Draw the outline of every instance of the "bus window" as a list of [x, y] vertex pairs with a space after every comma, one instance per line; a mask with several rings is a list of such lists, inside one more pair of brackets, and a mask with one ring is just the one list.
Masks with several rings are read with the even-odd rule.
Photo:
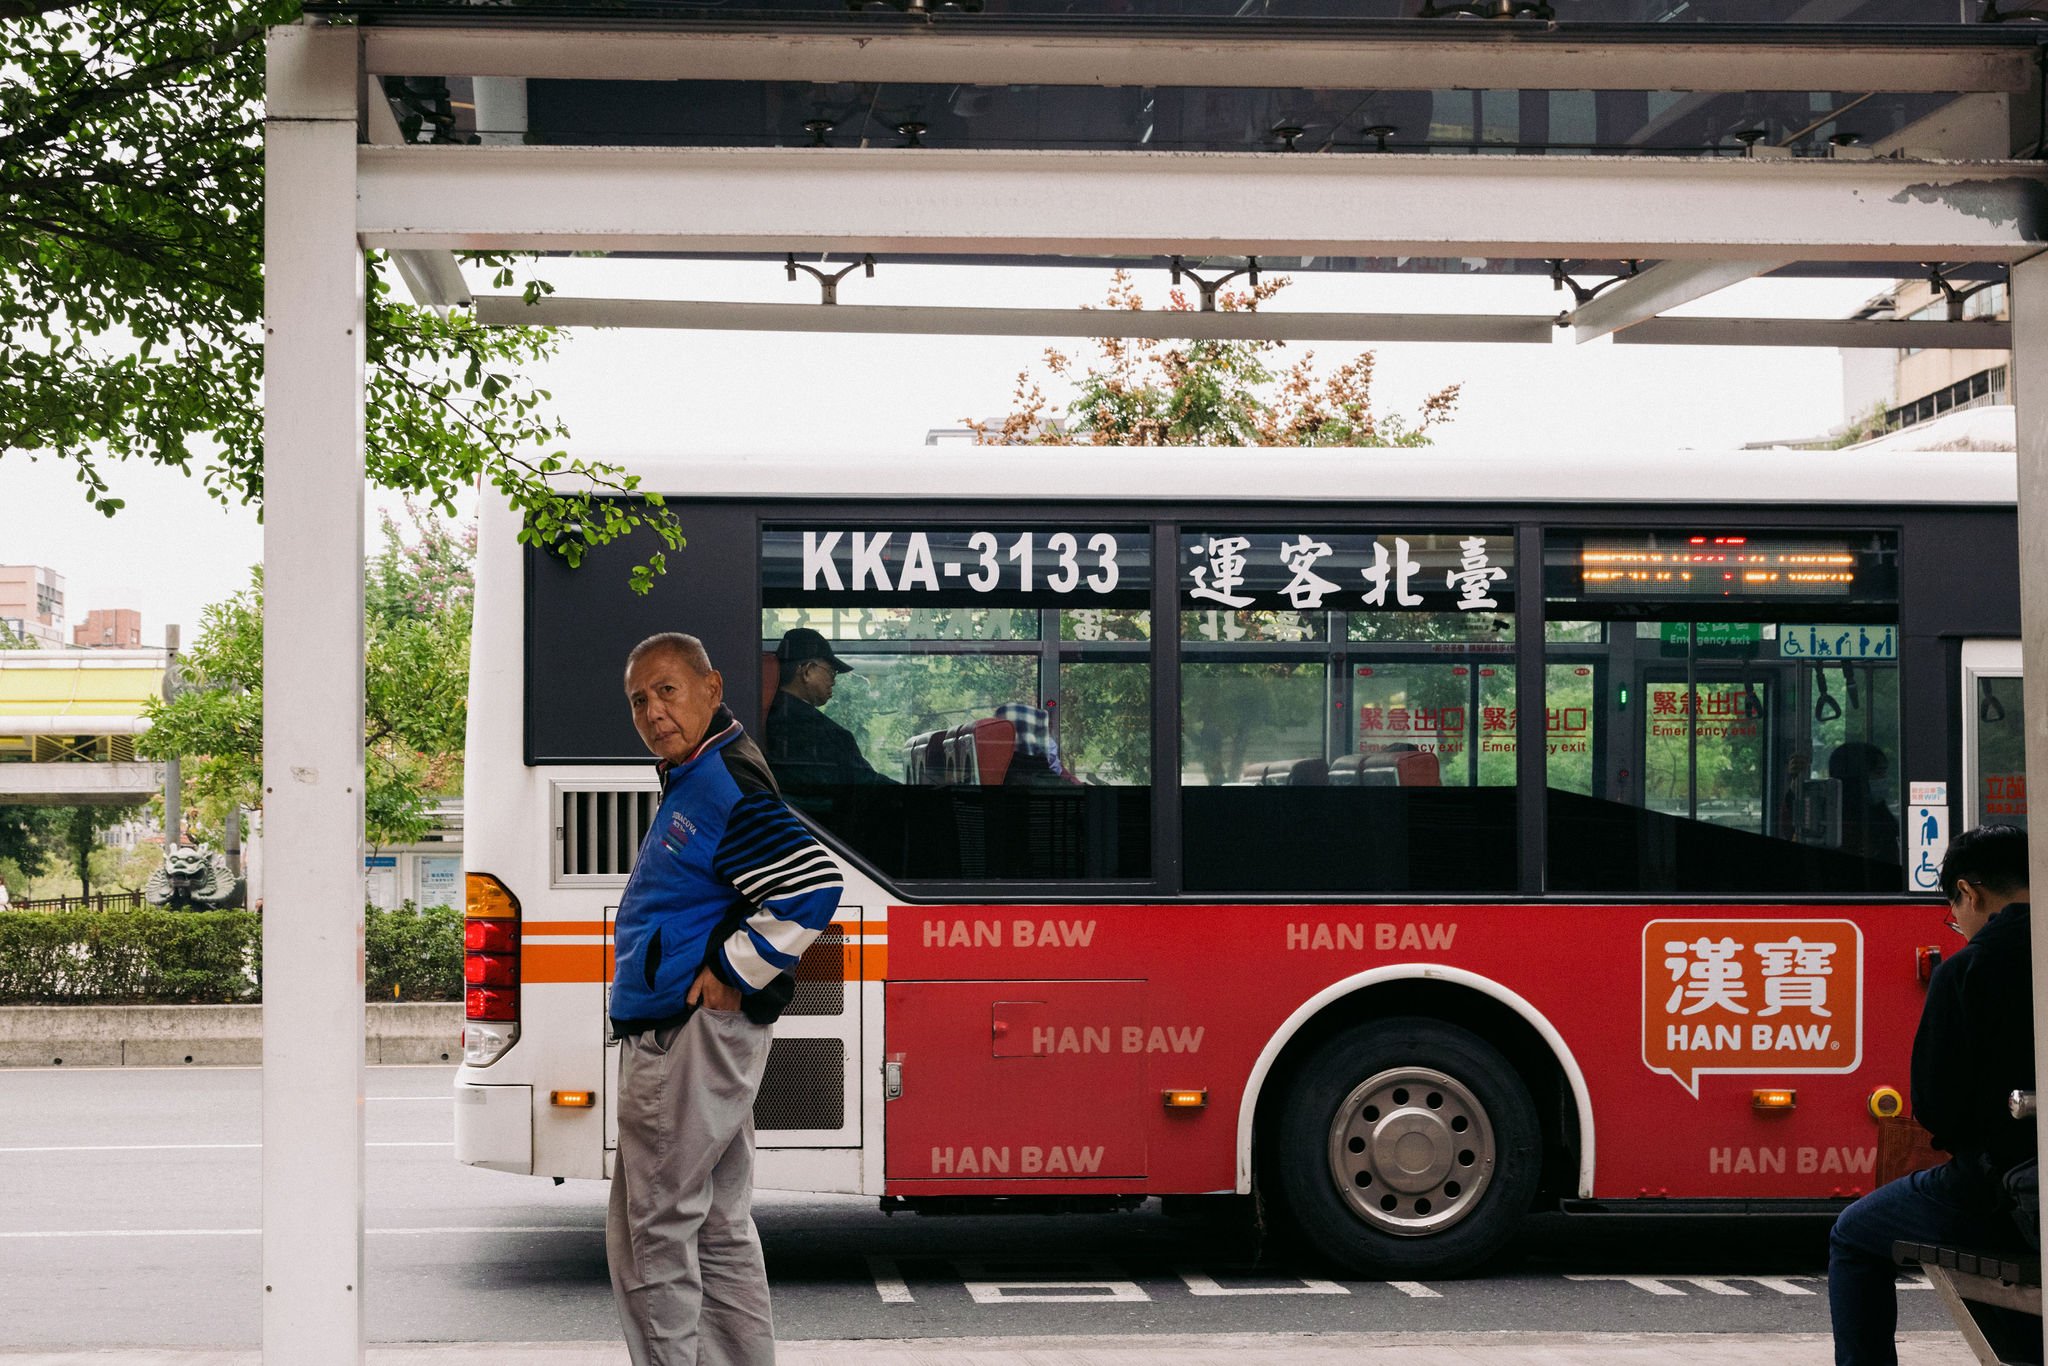
[[1515, 759], [1509, 729], [1513, 707], [1511, 539], [1505, 532], [1348, 532], [1201, 531], [1182, 537], [1181, 716], [1185, 887], [1202, 892], [1482, 892], [1511, 890], [1515, 883]]
[[1873, 535], [1651, 536], [1552, 536], [1546, 550], [1550, 615], [1546, 643], [1549, 882], [1559, 892], [1771, 894], [1903, 890], [1895, 558], [1889, 539]]
[[2028, 821], [2022, 679], [2015, 674], [1979, 674], [1974, 677], [1973, 712], [1966, 719], [1974, 778], [1969, 824], [2005, 824], [2026, 828]]
[[763, 547], [764, 752], [788, 799], [887, 876], [914, 880], [1031, 882], [1143, 878], [1150, 874], [1150, 633], [1144, 532], [1013, 527], [769, 528]]

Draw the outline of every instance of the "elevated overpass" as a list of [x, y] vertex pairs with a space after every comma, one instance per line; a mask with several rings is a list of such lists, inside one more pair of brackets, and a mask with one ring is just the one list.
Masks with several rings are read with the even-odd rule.
[[147, 728], [145, 704], [162, 695], [166, 659], [162, 650], [0, 651], [0, 804], [89, 805], [131, 805], [163, 791], [165, 766], [135, 759], [135, 737]]

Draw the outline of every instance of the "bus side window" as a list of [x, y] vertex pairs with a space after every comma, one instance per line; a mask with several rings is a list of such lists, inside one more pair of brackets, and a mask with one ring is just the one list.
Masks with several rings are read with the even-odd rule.
[[[859, 577], [849, 561], [821, 571], [817, 548], [830, 543], [846, 554], [851, 534], [770, 528], [764, 550], [763, 650], [797, 639], [812, 656], [822, 643], [841, 667], [781, 668], [782, 684], [765, 713], [763, 749], [788, 800], [887, 877], [909, 880], [1046, 882], [1145, 878], [1151, 870], [1150, 617], [1139, 533], [932, 529], [914, 532], [927, 556], [922, 582], [974, 586], [909, 604], [900, 586], [884, 598], [863, 584], [896, 573], [899, 586], [917, 581], [907, 559], [895, 570], [864, 557]], [[862, 546], [910, 544], [913, 532], [861, 532]], [[1122, 596], [1091, 601], [1089, 584], [1115, 586]]]
[[1878, 533], [1714, 537], [1652, 534], [1615, 538], [1553, 534], [1547, 550], [1551, 599], [1546, 646], [1549, 885], [1563, 892], [1795, 894], [1904, 891], [1898, 651], [1889, 537]]

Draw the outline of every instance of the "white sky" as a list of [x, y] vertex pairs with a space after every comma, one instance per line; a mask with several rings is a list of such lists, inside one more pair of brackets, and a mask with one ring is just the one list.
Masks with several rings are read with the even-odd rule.
[[[1005, 412], [1018, 370], [1034, 366], [1048, 344], [1079, 353], [1088, 343], [1067, 339], [611, 332], [575, 332], [540, 375], [584, 454], [615, 456], [817, 444], [853, 448], [921, 444], [926, 430]], [[1476, 450], [1545, 453], [1712, 448], [1820, 433], [1843, 419], [1839, 352], [1612, 345], [1380, 345], [1375, 393], [1380, 411], [1410, 413], [1429, 392], [1455, 381], [1464, 384], [1457, 419], [1436, 438], [1445, 456]], [[78, 624], [93, 607], [141, 610], [146, 643], [158, 643], [166, 621], [196, 631], [200, 608], [237, 590], [261, 555], [261, 528], [250, 508], [221, 509], [194, 480], [145, 466], [113, 467], [109, 478], [129, 506], [110, 520], [89, 509], [68, 464], [10, 454], [0, 459], [0, 564], [42, 563], [65, 575], [68, 624]], [[1269, 308], [1282, 311], [1453, 312], [1553, 315], [1570, 300], [1543, 280], [1302, 274]], [[1109, 275], [1101, 270], [913, 267], [880, 263], [873, 281], [854, 273], [840, 287], [844, 303], [1073, 307], [1101, 300]], [[561, 293], [814, 302], [817, 288], [806, 276], [791, 284], [775, 264], [563, 261], [546, 268]], [[1842, 317], [1882, 287], [1882, 281], [1754, 281], [1679, 311], [1696, 315]], [[1164, 305], [1168, 282], [1163, 268], [1140, 277], [1149, 304]], [[1307, 349], [1334, 363], [1360, 347], [1328, 342]], [[1007, 457], [961, 448], [960, 459]]]

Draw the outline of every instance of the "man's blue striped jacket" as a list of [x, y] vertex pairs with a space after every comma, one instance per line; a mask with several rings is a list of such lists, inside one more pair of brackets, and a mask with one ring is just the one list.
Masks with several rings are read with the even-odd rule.
[[742, 991], [749, 1017], [772, 1020], [794, 991], [790, 970], [837, 910], [844, 886], [836, 863], [784, 803], [760, 752], [727, 709], [720, 707], [709, 723], [708, 736], [689, 757], [662, 770], [663, 797], [619, 905], [614, 924], [615, 975], [609, 1009], [615, 1032], [625, 1035], [673, 1023], [691, 1013], [685, 998], [703, 966]]

